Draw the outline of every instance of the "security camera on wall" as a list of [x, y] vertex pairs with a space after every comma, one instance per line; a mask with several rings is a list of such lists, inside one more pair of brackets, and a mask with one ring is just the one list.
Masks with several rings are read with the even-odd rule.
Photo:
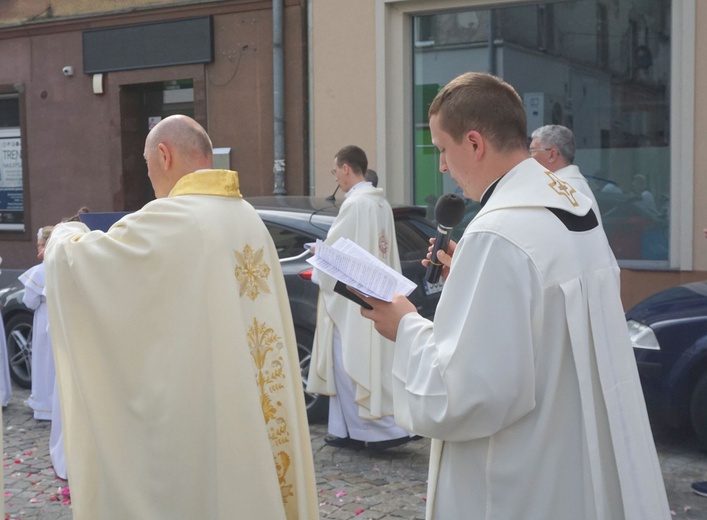
[[62, 72], [65, 76], [70, 77], [74, 75], [74, 70], [72, 66], [66, 66], [62, 68]]

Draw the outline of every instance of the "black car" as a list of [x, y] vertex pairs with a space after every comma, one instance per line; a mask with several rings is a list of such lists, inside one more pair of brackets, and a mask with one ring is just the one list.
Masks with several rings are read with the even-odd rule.
[[673, 287], [660, 292], [640, 302], [626, 313], [627, 322], [636, 358], [647, 407], [653, 418], [676, 428], [691, 426], [701, 444], [707, 447], [707, 282], [703, 281]]
[[[305, 260], [311, 256], [304, 244], [324, 239], [336, 216], [341, 202], [320, 198], [301, 196], [282, 196], [278, 197], [255, 197], [246, 199], [253, 205], [268, 228], [276, 247], [285, 279], [297, 337], [302, 379], [306, 386], [316, 321], [316, 310], [318, 286], [311, 282], [312, 266]], [[409, 297], [422, 315], [429, 318], [433, 317], [441, 290], [441, 284], [429, 285], [424, 280], [425, 270], [420, 263], [427, 253], [430, 237], [434, 236], [436, 228], [425, 216], [425, 209], [412, 206], [398, 206], [393, 208], [399, 252], [404, 275], [419, 285]], [[32, 312], [22, 304], [23, 287], [19, 281], [0, 291], [0, 303], [8, 341], [8, 353], [11, 376], [16, 383], [25, 388], [29, 388], [31, 384], [30, 368]], [[312, 422], [324, 419], [328, 411], [327, 399], [323, 396], [305, 393], [308, 416]]]
[[19, 280], [14, 280], [10, 285], [0, 290], [0, 307], [6, 336], [10, 374], [13, 381], [21, 387], [29, 389], [31, 385], [31, 348], [33, 317], [33, 312], [23, 304], [24, 286]]

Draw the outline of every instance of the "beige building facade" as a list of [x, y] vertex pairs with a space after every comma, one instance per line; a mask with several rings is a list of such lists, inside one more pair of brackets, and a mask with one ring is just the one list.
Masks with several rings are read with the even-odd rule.
[[[0, 252], [4, 278], [37, 263], [35, 241], [37, 229], [73, 215], [83, 205], [95, 212], [136, 210], [154, 197], [143, 157], [144, 140], [152, 124], [176, 112], [192, 116], [207, 129], [218, 152], [218, 166], [238, 170], [243, 194], [249, 195], [272, 194], [275, 187], [274, 28], [272, 0], [176, 1], [172, 0], [24, 0], [20, 2], [0, 2], [0, 220]], [[284, 84], [279, 93], [284, 101], [285, 188], [290, 195], [308, 193], [306, 89], [306, 0], [280, 0]]]
[[[623, 271], [624, 303], [627, 307], [662, 288], [707, 277], [707, 203], [707, 149], [699, 142], [707, 127], [707, 91], [699, 88], [707, 78], [707, 64], [696, 59], [707, 51], [707, 4], [697, 0], [464, 0], [130, 0], [111, 2], [88, 0], [31, 0], [0, 4], [0, 250], [4, 269], [25, 269], [35, 262], [34, 236], [38, 228], [72, 214], [84, 204], [95, 211], [135, 210], [152, 197], [142, 157], [142, 143], [151, 123], [172, 113], [189, 113], [206, 126], [225, 164], [239, 171], [245, 195], [271, 194], [274, 185], [273, 8], [280, 1], [283, 8], [285, 181], [287, 194], [331, 195], [336, 186], [330, 174], [334, 152], [349, 143], [363, 147], [391, 201], [426, 206], [430, 214], [439, 195], [458, 189], [448, 176], [438, 173], [438, 156], [430, 141], [425, 109], [436, 92], [455, 75], [471, 70], [495, 73], [516, 87], [526, 103], [529, 130], [550, 122], [570, 126], [578, 139], [576, 163], [595, 188], [606, 230]], [[472, 218], [479, 205], [469, 200], [467, 220]]]
[[[334, 153], [345, 144], [357, 144], [365, 149], [391, 201], [431, 206], [440, 194], [457, 189], [437, 169], [437, 157], [427, 135], [426, 106], [439, 88], [456, 75], [469, 70], [495, 73], [516, 87], [526, 103], [529, 129], [551, 123], [572, 127], [577, 140], [576, 162], [598, 195], [605, 228], [621, 266], [624, 303], [627, 307], [667, 286], [707, 278], [707, 240], [702, 234], [707, 225], [707, 149], [699, 141], [707, 127], [707, 90], [699, 88], [707, 78], [707, 63], [696, 59], [707, 51], [707, 4], [693, 0], [570, 0], [539, 2], [504, 0], [309, 0], [309, 68], [310, 174], [316, 195], [330, 195], [335, 185], [329, 174]], [[473, 217], [474, 203], [469, 200], [469, 218]]]

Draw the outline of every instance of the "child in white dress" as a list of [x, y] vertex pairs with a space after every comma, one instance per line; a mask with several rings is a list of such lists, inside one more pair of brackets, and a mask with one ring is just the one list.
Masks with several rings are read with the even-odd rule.
[[[23, 302], [27, 307], [34, 310], [32, 341], [31, 376], [32, 391], [27, 403], [34, 411], [34, 418], [40, 420], [52, 420], [52, 402], [54, 387], [55, 371], [51, 340], [48, 331], [48, 311], [46, 301], [44, 264], [42, 262], [23, 273], [19, 278], [25, 287]], [[54, 226], [45, 226], [39, 230], [37, 238], [38, 259], [43, 260], [44, 249]]]
[[[12, 387], [9, 369], [7, 348], [6, 341], [6, 335], [2, 319], [0, 319], [0, 403], [3, 408], [6, 407], [12, 394]], [[2, 259], [0, 256], [0, 264], [2, 263]]]

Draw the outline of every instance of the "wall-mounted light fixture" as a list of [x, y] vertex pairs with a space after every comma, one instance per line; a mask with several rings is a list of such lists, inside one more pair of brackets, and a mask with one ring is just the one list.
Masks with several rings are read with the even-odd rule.
[[98, 74], [93, 74], [92, 79], [93, 93], [97, 95], [103, 94], [104, 90], [103, 89], [103, 73], [96, 73]]

